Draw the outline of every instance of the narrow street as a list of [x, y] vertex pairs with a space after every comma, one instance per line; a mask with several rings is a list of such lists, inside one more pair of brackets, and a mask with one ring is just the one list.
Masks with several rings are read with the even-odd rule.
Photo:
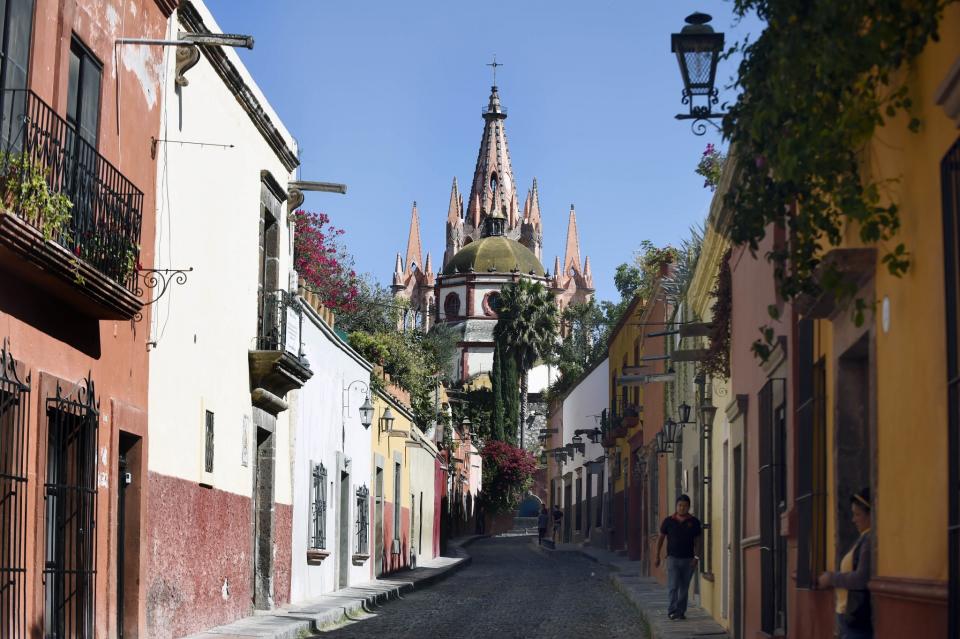
[[471, 565], [431, 587], [411, 593], [399, 601], [388, 603], [373, 614], [318, 636], [340, 638], [382, 637], [453, 638], [521, 637], [527, 638], [584, 637], [642, 637], [642, 621], [636, 610], [607, 580], [608, 571], [593, 561], [572, 553], [545, 554], [533, 547], [529, 537], [483, 539], [467, 548], [473, 559]]

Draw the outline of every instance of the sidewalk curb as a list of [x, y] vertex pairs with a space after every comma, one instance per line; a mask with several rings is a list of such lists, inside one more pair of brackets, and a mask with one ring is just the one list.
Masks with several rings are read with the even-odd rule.
[[230, 623], [189, 635], [186, 639], [221, 639], [241, 637], [255, 637], [265, 639], [299, 639], [313, 633], [332, 628], [355, 616], [371, 612], [374, 608], [400, 598], [402, 594], [420, 588], [428, 587], [455, 573], [472, 562], [472, 558], [463, 548], [487, 535], [475, 535], [459, 540], [450, 540], [449, 546], [455, 554], [452, 558], [459, 560], [446, 566], [434, 568], [435, 572], [412, 580], [404, 579], [412, 570], [395, 573], [385, 578], [328, 593], [311, 602], [303, 602], [291, 608], [258, 613]]
[[[643, 631], [646, 639], [669, 639], [698, 637], [718, 639], [729, 639], [729, 633], [718, 626], [716, 632], [701, 628], [684, 628], [680, 626], [664, 626], [665, 608], [648, 600], [633, 590], [627, 582], [632, 576], [624, 571], [621, 562], [613, 562], [607, 559], [593, 554], [583, 547], [549, 549], [534, 543], [534, 549], [546, 554], [561, 552], [580, 555], [608, 568], [610, 572], [608, 579], [615, 589], [622, 594], [641, 616], [644, 626]], [[692, 615], [690, 621], [697, 621], [696, 616]], [[712, 619], [703, 619], [703, 621], [712, 621]]]

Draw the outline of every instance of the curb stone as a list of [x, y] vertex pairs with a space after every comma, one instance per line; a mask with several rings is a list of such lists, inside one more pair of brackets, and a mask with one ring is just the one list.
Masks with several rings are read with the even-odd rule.
[[[588, 558], [609, 568], [612, 572], [608, 577], [613, 586], [639, 611], [645, 625], [644, 631], [646, 639], [729, 639], [729, 635], [723, 627], [698, 606], [691, 606], [688, 610], [689, 616], [687, 620], [679, 623], [667, 620], [666, 613], [665, 589], [651, 578], [627, 574], [623, 569], [623, 561], [611, 561], [600, 556], [601, 549], [595, 554], [581, 547], [571, 547], [550, 552], [565, 552], [574, 553]], [[633, 586], [652, 586], [647, 590], [656, 592], [637, 592]], [[535, 548], [546, 553], [546, 549], [535, 544]]]
[[[445, 565], [435, 566], [421, 566], [416, 569], [394, 573], [386, 578], [360, 584], [326, 594], [313, 600], [271, 611], [262, 611], [226, 624], [190, 635], [184, 639], [301, 639], [321, 630], [328, 630], [355, 616], [365, 614], [392, 600], [399, 599], [402, 594], [420, 587], [427, 587], [455, 573], [472, 562], [472, 558], [463, 548], [487, 535], [473, 535], [468, 537], [449, 541], [454, 557], [440, 557], [430, 561], [453, 560]], [[408, 579], [414, 571], [434, 571], [429, 574]]]

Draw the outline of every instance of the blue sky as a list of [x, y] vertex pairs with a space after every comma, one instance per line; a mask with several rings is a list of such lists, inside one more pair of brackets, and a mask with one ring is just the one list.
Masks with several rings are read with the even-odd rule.
[[[452, 178], [456, 176], [467, 198], [482, 131], [481, 107], [486, 103], [491, 82], [489, 62], [494, 54], [505, 65], [497, 71], [500, 94], [509, 111], [506, 127], [520, 199], [537, 176], [544, 221], [544, 265], [552, 270], [554, 256], [563, 253], [569, 204], [576, 204], [582, 255], [590, 255], [599, 299], [616, 297], [612, 276], [616, 265], [629, 260], [643, 238], [660, 245], [679, 242], [706, 215], [711, 195], [693, 171], [707, 142], [720, 143], [715, 132], [696, 138], [685, 123], [672, 119], [680, 110], [681, 81], [668, 36], [682, 26], [684, 17], [697, 9], [714, 15], [713, 27], [727, 34], [727, 43], [761, 32], [758, 20], [735, 21], [731, 2], [717, 0], [645, 2], [514, 0], [399, 2], [275, 0], [205, 0], [225, 32], [253, 34], [256, 44], [253, 51], [239, 50], [242, 59], [301, 147], [301, 179], [348, 183], [348, 195], [308, 194], [304, 208], [327, 212], [339, 227], [359, 269], [389, 285], [396, 253], [405, 249], [412, 201], [418, 201], [424, 249], [432, 252], [436, 269], [444, 250], [444, 225]], [[724, 61], [718, 75], [724, 86], [735, 71], [735, 61]]]

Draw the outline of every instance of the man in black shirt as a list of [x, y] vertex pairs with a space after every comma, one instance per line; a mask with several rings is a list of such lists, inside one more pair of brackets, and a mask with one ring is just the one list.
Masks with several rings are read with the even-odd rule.
[[689, 513], [691, 501], [687, 495], [683, 494], [677, 498], [675, 513], [663, 520], [658, 541], [655, 565], [660, 567], [662, 550], [665, 539], [667, 543], [667, 566], [669, 597], [668, 618], [673, 619], [685, 619], [690, 582], [699, 560], [696, 549], [700, 544], [702, 528], [700, 521]]
[[562, 541], [561, 528], [562, 522], [564, 515], [563, 511], [559, 507], [558, 505], [554, 504], [552, 513], [553, 525], [552, 537], [555, 544], [558, 540], [558, 537], [561, 537], [560, 541]]

